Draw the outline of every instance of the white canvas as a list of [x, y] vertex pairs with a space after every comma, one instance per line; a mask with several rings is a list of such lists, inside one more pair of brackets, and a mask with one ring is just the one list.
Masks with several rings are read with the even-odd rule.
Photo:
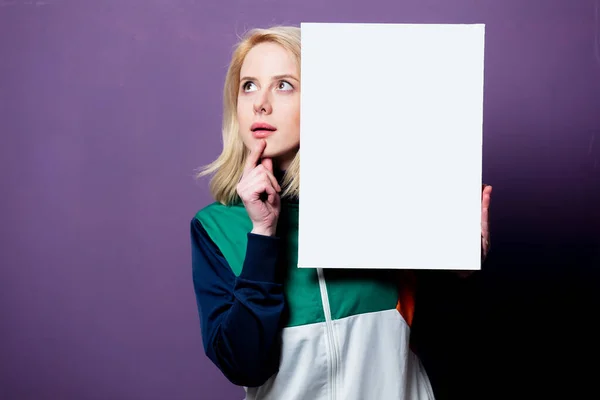
[[299, 268], [367, 268], [471, 270], [480, 269], [481, 235], [482, 134], [484, 58], [484, 25], [407, 24], [302, 23], [301, 72], [301, 133], [299, 248]]

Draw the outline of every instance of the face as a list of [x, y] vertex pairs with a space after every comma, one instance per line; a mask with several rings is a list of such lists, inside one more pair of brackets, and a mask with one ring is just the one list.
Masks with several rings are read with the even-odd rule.
[[261, 43], [252, 48], [246, 56], [240, 71], [240, 84], [238, 93], [237, 114], [240, 132], [243, 141], [247, 148], [254, 148], [258, 140], [265, 139], [267, 144], [262, 157], [270, 157], [280, 169], [287, 169], [294, 157], [299, 147], [300, 117], [300, 77], [294, 56], [278, 44], [272, 43]]

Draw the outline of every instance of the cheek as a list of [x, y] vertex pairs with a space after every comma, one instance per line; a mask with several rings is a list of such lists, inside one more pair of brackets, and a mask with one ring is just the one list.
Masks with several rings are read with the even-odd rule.
[[238, 134], [246, 146], [250, 146], [252, 140], [252, 136], [249, 132], [249, 126], [251, 123], [251, 118], [249, 114], [247, 109], [247, 105], [242, 101], [238, 101], [237, 108], [237, 112]]
[[252, 120], [251, 113], [248, 112], [247, 105], [242, 102], [238, 102], [237, 111], [237, 117], [238, 127], [240, 131], [244, 133], [249, 130], [250, 125]]
[[245, 119], [244, 110], [245, 107], [244, 106], [243, 102], [238, 100], [236, 112], [237, 116], [238, 124], [239, 122], [240, 127], [242, 126]]
[[299, 140], [300, 134], [300, 106], [299, 103], [295, 110], [293, 119], [294, 125], [295, 135], [298, 140]]
[[293, 119], [296, 125], [299, 127], [300, 123], [300, 105], [298, 104], [295, 108], [294, 113], [294, 117]]
[[299, 131], [300, 123], [300, 102], [299, 98], [294, 98], [288, 105], [286, 114], [289, 116], [290, 126], [292, 128]]

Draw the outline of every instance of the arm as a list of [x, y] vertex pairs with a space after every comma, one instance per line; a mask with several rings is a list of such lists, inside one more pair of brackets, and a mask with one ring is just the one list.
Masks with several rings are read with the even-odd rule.
[[198, 309], [200, 316], [201, 330], [205, 353], [230, 381], [236, 385], [252, 387], [261, 385], [277, 371], [279, 359], [278, 335], [280, 331], [280, 321], [284, 306], [284, 297], [282, 284], [276, 281], [276, 268], [279, 246], [279, 238], [249, 233], [245, 259], [241, 275], [236, 277], [218, 248], [212, 241], [198, 220], [194, 218], [191, 223], [193, 280]]

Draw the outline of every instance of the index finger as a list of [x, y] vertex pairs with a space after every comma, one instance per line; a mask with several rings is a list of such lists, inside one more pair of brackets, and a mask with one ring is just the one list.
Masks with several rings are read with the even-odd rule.
[[247, 159], [244, 169], [244, 174], [246, 174], [254, 168], [255, 168], [264, 150], [266, 144], [266, 140], [261, 140], [250, 152]]

